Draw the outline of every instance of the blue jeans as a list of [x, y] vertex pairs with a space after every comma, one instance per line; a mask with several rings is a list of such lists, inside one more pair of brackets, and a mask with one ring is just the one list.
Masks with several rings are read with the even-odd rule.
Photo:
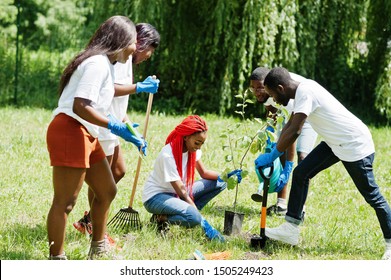
[[162, 214], [167, 215], [168, 221], [169, 223], [176, 224], [188, 227], [193, 227], [200, 224], [202, 217], [198, 210], [200, 210], [213, 198], [226, 188], [226, 183], [218, 182], [215, 180], [210, 180], [202, 179], [195, 182], [193, 186], [192, 191], [194, 202], [198, 209], [196, 209], [190, 204], [175, 196], [175, 194], [169, 193], [160, 193], [155, 195], [144, 203], [144, 206], [148, 212], [155, 214]]
[[[334, 154], [329, 146], [325, 142], [321, 142], [293, 171], [292, 184], [289, 199], [287, 213], [285, 219], [289, 222], [300, 224], [301, 222], [303, 207], [307, 197], [309, 187], [310, 179], [323, 170], [331, 166], [341, 160]], [[347, 171], [361, 194], [369, 205], [374, 208], [382, 230], [385, 239], [391, 239], [391, 211], [389, 205], [381, 193], [378, 186], [375, 181], [372, 164], [374, 160], [374, 153], [360, 160], [352, 162], [341, 161]]]

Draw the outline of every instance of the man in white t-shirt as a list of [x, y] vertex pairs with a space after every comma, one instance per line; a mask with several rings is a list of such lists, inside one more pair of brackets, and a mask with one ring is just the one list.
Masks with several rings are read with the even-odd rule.
[[[301, 133], [296, 142], [292, 143], [292, 145], [288, 147], [285, 154], [280, 159], [284, 167], [276, 186], [277, 194], [277, 203], [267, 208], [267, 214], [270, 215], [274, 214], [281, 215], [285, 215], [287, 210], [287, 204], [286, 200], [287, 192], [287, 185], [290, 174], [293, 168], [293, 163], [295, 151], [296, 149], [298, 163], [300, 163], [310, 152], [313, 148], [317, 139], [317, 134], [308, 122], [305, 122]], [[250, 77], [250, 90], [255, 96], [258, 102], [264, 105], [266, 110], [266, 116], [275, 115], [278, 109], [278, 107], [271, 97], [266, 93], [264, 85], [264, 80], [270, 69], [263, 67], [257, 67], [252, 73]], [[260, 202], [262, 201], [262, 190], [260, 187], [256, 193], [252, 194], [251, 198], [255, 201]], [[293, 80], [300, 81], [307, 79], [294, 73], [289, 73]], [[293, 99], [284, 107], [291, 115], [293, 108]], [[278, 136], [282, 131], [277, 131]]]
[[[127, 114], [128, 103], [130, 94], [137, 94], [141, 92], [156, 93], [159, 85], [159, 80], [149, 77], [142, 82], [133, 83], [133, 74], [132, 65], [141, 63], [150, 58], [160, 42], [160, 35], [156, 29], [151, 25], [147, 23], [140, 23], [136, 25], [137, 37], [137, 48], [134, 54], [124, 63], [116, 63], [114, 66], [114, 81], [115, 93], [109, 109], [109, 114], [118, 120], [125, 122], [129, 121]], [[110, 165], [114, 180], [117, 183], [124, 177], [126, 170], [125, 162], [118, 137], [105, 128], [99, 128], [98, 139], [105, 153]], [[73, 224], [76, 229], [83, 233], [86, 231], [92, 233], [92, 224], [91, 226], [89, 211], [85, 211], [83, 218]], [[88, 193], [88, 197], [90, 204], [94, 196], [93, 192], [89, 189]]]
[[264, 81], [266, 91], [278, 104], [287, 105], [290, 100], [294, 99], [294, 107], [292, 116], [284, 128], [276, 146], [270, 153], [260, 155], [255, 161], [257, 167], [270, 165], [299, 135], [305, 121], [307, 120], [323, 140], [294, 170], [285, 223], [276, 228], [266, 228], [265, 232], [267, 237], [294, 245], [298, 244], [299, 238], [299, 226], [302, 221], [302, 210], [307, 197], [310, 180], [320, 172], [340, 161], [344, 166], [353, 180], [357, 188], [370, 206], [375, 210], [386, 244], [386, 249], [382, 259], [391, 259], [391, 208], [381, 193], [375, 181], [373, 170], [373, 165], [375, 150], [371, 134], [367, 126], [347, 109], [323, 87], [314, 81], [308, 79], [302, 82], [292, 80], [287, 69], [280, 67], [276, 67], [269, 72]]

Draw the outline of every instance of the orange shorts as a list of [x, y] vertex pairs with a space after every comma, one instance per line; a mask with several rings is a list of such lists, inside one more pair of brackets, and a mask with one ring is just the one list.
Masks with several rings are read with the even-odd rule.
[[47, 130], [47, 146], [50, 157], [51, 166], [63, 166], [79, 168], [88, 168], [92, 165], [102, 160], [106, 157], [104, 152], [98, 141], [98, 139], [91, 136], [85, 127], [75, 119], [65, 114], [62, 113], [54, 117]]

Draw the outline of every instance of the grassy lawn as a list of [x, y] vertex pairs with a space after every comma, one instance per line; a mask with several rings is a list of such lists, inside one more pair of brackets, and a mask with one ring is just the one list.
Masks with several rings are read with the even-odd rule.
[[[260, 205], [252, 201], [250, 195], [257, 189], [257, 180], [252, 168], [252, 163], [256, 156], [251, 154], [246, 158], [250, 173], [240, 185], [237, 210], [245, 214], [242, 231], [239, 235], [226, 237], [227, 243], [208, 242], [204, 237], [200, 228], [186, 229], [174, 225], [164, 239], [149, 222], [150, 215], [144, 208], [141, 202], [141, 195], [144, 182], [153, 166], [154, 160], [162, 147], [167, 135], [185, 116], [168, 116], [152, 112], [147, 135], [148, 147], [148, 155], [142, 165], [133, 209], [138, 210], [143, 226], [141, 230], [124, 234], [108, 230], [122, 249], [117, 252], [116, 259], [161, 260], [183, 260], [188, 258], [196, 248], [205, 253], [228, 251], [232, 260], [255, 259], [278, 260], [293, 260], [297, 259], [312, 260], [318, 259], [327, 260], [369, 260], [381, 258], [384, 248], [383, 237], [374, 211], [359, 194], [347, 173], [340, 163], [321, 173], [312, 180], [306, 205], [306, 218], [301, 230], [301, 239], [299, 245], [295, 247], [269, 240], [263, 251], [253, 251], [249, 246], [249, 239], [252, 234], [259, 234], [259, 217]], [[0, 108], [0, 115], [2, 132], [0, 136], [0, 199], [2, 203], [0, 214], [0, 260], [11, 260], [48, 259], [48, 250], [46, 227], [46, 218], [53, 196], [51, 169], [45, 140], [47, 127], [51, 119], [51, 111], [36, 109], [28, 109]], [[218, 137], [226, 127], [238, 120], [213, 115], [201, 116], [207, 121], [209, 128], [208, 139], [203, 148], [203, 162], [208, 168], [221, 171], [228, 166], [224, 159], [223, 146], [226, 140]], [[391, 200], [391, 177], [390, 170], [391, 130], [387, 128], [371, 128], [376, 147], [375, 175], [382, 192], [390, 203]], [[84, 186], [77, 203], [68, 220], [65, 250], [70, 259], [86, 259], [89, 246], [89, 239], [75, 230], [71, 224], [80, 218], [88, 207], [86, 186]], [[128, 169], [126, 177], [118, 183], [118, 194], [111, 207], [109, 220], [122, 208], [128, 205], [137, 162], [137, 152], [133, 145], [121, 141]], [[225, 190], [202, 210], [203, 215], [217, 228], [222, 231], [224, 224], [224, 211], [232, 208], [235, 192], [231, 190]], [[269, 217], [266, 224], [271, 227], [280, 225], [284, 220], [280, 217]], [[145, 115], [130, 113], [130, 119], [143, 125]], [[277, 196], [272, 193], [269, 197], [269, 204], [274, 204]]]

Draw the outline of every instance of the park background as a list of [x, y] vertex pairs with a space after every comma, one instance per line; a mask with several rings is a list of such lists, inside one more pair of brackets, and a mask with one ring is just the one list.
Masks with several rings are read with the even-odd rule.
[[[206, 0], [90, 0], [3, 0], [0, 4], [0, 24], [1, 28], [0, 49], [0, 106], [9, 105], [52, 108], [56, 106], [58, 81], [63, 69], [70, 59], [84, 47], [96, 28], [108, 17], [117, 14], [129, 16], [135, 23], [147, 22], [155, 26], [161, 35], [161, 43], [151, 60], [135, 68], [135, 81], [141, 81], [150, 73], [156, 74], [162, 82], [159, 90], [162, 94], [156, 97], [154, 106], [167, 113], [199, 113], [234, 114], [236, 104], [234, 96], [248, 87], [250, 73], [258, 66], [283, 66], [294, 72], [317, 81], [331, 92], [347, 107], [365, 121], [377, 124], [388, 124], [391, 118], [391, 2], [386, 0], [316, 0], [312, 1], [290, 0]], [[129, 109], [145, 110], [145, 98], [134, 99]], [[263, 108], [256, 106], [247, 113], [258, 115]]]
[[[134, 69], [135, 81], [140, 81], [150, 74], [156, 74], [161, 81], [159, 91], [155, 96], [147, 139], [149, 144], [148, 155], [143, 163], [134, 208], [139, 210], [143, 224], [148, 224], [149, 216], [141, 202], [142, 186], [167, 135], [187, 114], [201, 114], [209, 124], [208, 140], [203, 147], [203, 163], [212, 169], [222, 171], [226, 166], [224, 148], [227, 140], [220, 137], [227, 127], [241, 125], [234, 134], [241, 135], [246, 132], [246, 124], [264, 113], [262, 105], [248, 104], [245, 110], [245, 120], [236, 113], [238, 102], [235, 96], [246, 91], [249, 85], [248, 77], [256, 66], [283, 66], [292, 71], [317, 81], [332, 92], [345, 106], [369, 125], [376, 145], [375, 175], [386, 199], [391, 200], [389, 157], [391, 148], [389, 124], [391, 116], [391, 1], [345, 1], [329, 0], [301, 1], [264, 1], [136, 0], [132, 1], [42, 0], [3, 0], [0, 4], [0, 114], [2, 133], [0, 137], [0, 199], [3, 203], [0, 212], [0, 259], [47, 259], [46, 217], [52, 198], [51, 170], [45, 141], [46, 129], [58, 99], [57, 88], [61, 73], [66, 64], [84, 47], [96, 28], [107, 18], [116, 14], [129, 16], [135, 23], [148, 22], [155, 26], [161, 35], [161, 43], [151, 59]], [[200, 229], [189, 230], [173, 227], [168, 238], [160, 238], [149, 225], [127, 235], [111, 233], [121, 247], [118, 259], [187, 259], [196, 248], [205, 253], [229, 251], [232, 259], [269, 259], [273, 260], [310, 259], [379, 259], [384, 251], [382, 234], [373, 210], [365, 203], [340, 163], [314, 178], [309, 195], [301, 244], [297, 247], [287, 246], [278, 242], [272, 242], [261, 252], [254, 252], [248, 247], [249, 235], [259, 233], [259, 204], [253, 203], [249, 196], [257, 187], [256, 175], [252, 172], [239, 186], [238, 210], [246, 214], [241, 235], [229, 237], [226, 245], [206, 241]], [[66, 250], [71, 259], [86, 259], [89, 241], [73, 229], [72, 222], [78, 220], [88, 208], [86, 187], [68, 220]], [[110, 217], [128, 203], [136, 165], [137, 152], [131, 145], [121, 142], [126, 156], [127, 174], [118, 186], [118, 194], [112, 205]], [[215, 227], [222, 231], [224, 210], [231, 208], [235, 192], [225, 191], [204, 209], [203, 213]], [[140, 94], [130, 97], [129, 117], [143, 126], [148, 95]], [[278, 226], [283, 220], [273, 217], [267, 220], [268, 226]], [[251, 169], [255, 155], [246, 157], [247, 168]], [[275, 202], [275, 196], [271, 194], [270, 203]]]

